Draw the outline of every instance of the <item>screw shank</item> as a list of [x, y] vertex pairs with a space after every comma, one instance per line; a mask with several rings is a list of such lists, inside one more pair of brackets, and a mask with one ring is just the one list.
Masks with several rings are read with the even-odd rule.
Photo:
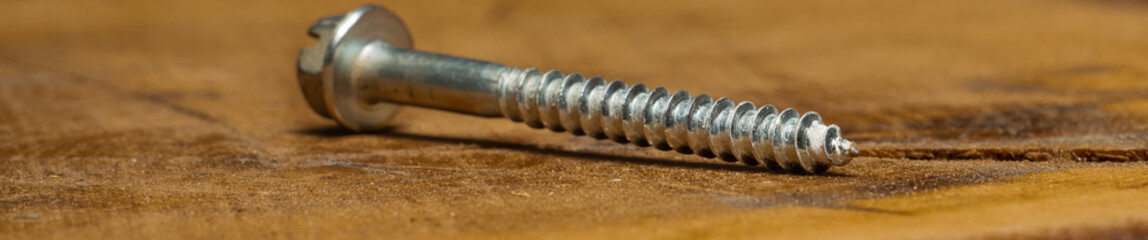
[[361, 100], [367, 103], [383, 101], [424, 107], [489, 117], [501, 117], [497, 92], [499, 80], [506, 74], [511, 73], [514, 69], [495, 63], [407, 49], [391, 47], [380, 41], [364, 44], [356, 57], [359, 61], [350, 61], [355, 64], [350, 73], [356, 77]]

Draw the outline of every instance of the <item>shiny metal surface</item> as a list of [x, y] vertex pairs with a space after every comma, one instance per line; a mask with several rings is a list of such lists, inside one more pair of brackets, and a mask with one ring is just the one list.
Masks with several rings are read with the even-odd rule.
[[299, 56], [299, 83], [309, 104], [319, 114], [335, 120], [342, 126], [357, 131], [369, 131], [384, 128], [400, 105], [411, 105], [489, 117], [505, 117], [535, 128], [541, 128], [667, 150], [797, 172], [820, 173], [835, 165], [846, 165], [858, 152], [851, 142], [842, 138], [836, 125], [825, 126], [817, 112], [808, 112], [802, 115], [792, 108], [779, 112], [771, 104], [760, 107], [748, 102], [736, 103], [727, 98], [714, 99], [704, 94], [695, 97], [684, 91], [671, 92], [664, 88], [651, 89], [641, 84], [628, 85], [618, 80], [608, 82], [599, 77], [586, 78], [579, 74], [564, 74], [556, 70], [544, 71], [511, 67], [495, 63], [413, 50], [408, 31], [400, 19], [388, 10], [368, 4], [343, 15], [324, 17], [312, 26], [310, 33], [319, 40], [317, 46], [302, 49]]

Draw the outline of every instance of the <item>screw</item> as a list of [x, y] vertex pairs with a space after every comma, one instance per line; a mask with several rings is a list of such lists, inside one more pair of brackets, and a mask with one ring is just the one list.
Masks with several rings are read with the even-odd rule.
[[365, 5], [346, 14], [320, 18], [308, 32], [319, 40], [317, 46], [301, 49], [298, 61], [298, 79], [310, 107], [322, 116], [336, 120], [340, 125], [355, 131], [379, 130], [393, 117], [400, 104], [412, 105], [486, 117], [505, 117], [535, 128], [544, 128], [557, 132], [567, 131], [574, 134], [691, 154], [794, 172], [821, 173], [833, 165], [844, 165], [859, 154], [851, 142], [840, 137], [840, 129], [835, 125], [824, 126], [818, 113], [810, 112], [803, 115], [792, 109], [780, 111], [769, 105], [758, 108], [748, 102], [736, 103], [725, 97], [715, 100], [705, 94], [694, 97], [684, 91], [671, 92], [661, 87], [651, 90], [641, 84], [628, 85], [620, 81], [605, 82], [601, 77], [586, 78], [576, 73], [567, 75], [555, 70], [543, 72], [532, 68], [522, 69], [489, 62], [413, 50], [411, 39], [404, 23], [389, 10], [373, 5]]

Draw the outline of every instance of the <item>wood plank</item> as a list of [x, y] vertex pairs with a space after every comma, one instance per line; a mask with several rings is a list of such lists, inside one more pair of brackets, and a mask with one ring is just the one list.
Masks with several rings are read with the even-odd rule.
[[131, 239], [180, 238], [714, 238], [1142, 238], [1148, 235], [1148, 146], [1148, 5], [1134, 1], [1051, 1], [1009, 0], [973, 4], [963, 1], [565, 1], [396, 1], [383, 3], [407, 20], [419, 49], [527, 66], [575, 71], [675, 89], [821, 113], [828, 123], [842, 125], [845, 136], [858, 142], [864, 156], [825, 175], [794, 175], [536, 130], [506, 120], [477, 118], [414, 108], [404, 109], [390, 132], [355, 135], [310, 112], [299, 91], [293, 73], [296, 49], [313, 43], [304, 31], [319, 16], [348, 11], [360, 1], [85, 1], [41, 0], [7, 2], [0, 14], [0, 140], [0, 237], [17, 239], [104, 238]]

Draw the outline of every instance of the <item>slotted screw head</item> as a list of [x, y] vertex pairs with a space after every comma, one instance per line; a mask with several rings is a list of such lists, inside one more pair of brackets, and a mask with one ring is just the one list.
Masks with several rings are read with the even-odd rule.
[[641, 84], [629, 85], [617, 80], [608, 82], [599, 77], [586, 78], [576, 73], [567, 75], [555, 70], [543, 72], [532, 68], [523, 69], [484, 61], [413, 50], [409, 34], [404, 24], [396, 15], [382, 7], [368, 5], [356, 9], [347, 14], [324, 17], [314, 24], [308, 32], [318, 39], [318, 45], [300, 50], [298, 62], [298, 79], [309, 106], [322, 116], [336, 120], [340, 125], [355, 131], [368, 131], [384, 128], [401, 105], [411, 105], [487, 117], [504, 117], [537, 128], [580, 135], [712, 158], [797, 172], [820, 173], [835, 165], [846, 165], [858, 152], [851, 142], [842, 138], [836, 125], [824, 125], [820, 116], [813, 112], [801, 114], [792, 109], [779, 110], [770, 105], [758, 107], [748, 102], [736, 103], [727, 98], [713, 99], [705, 94], [694, 96], [684, 91], [671, 92], [663, 88], [650, 89]]
[[345, 127], [358, 131], [377, 129], [384, 127], [394, 116], [401, 105], [385, 102], [366, 103], [359, 100], [356, 87], [358, 79], [344, 74], [334, 74], [333, 64], [336, 60], [336, 51], [344, 39], [373, 39], [385, 41], [387, 45], [397, 48], [412, 48], [413, 44], [406, 26], [395, 14], [384, 8], [373, 5], [367, 5], [355, 9], [347, 14], [327, 16], [320, 19], [309, 29], [309, 34], [319, 40], [316, 46], [301, 49], [298, 59], [298, 80], [308, 103], [319, 115], [336, 120]]

